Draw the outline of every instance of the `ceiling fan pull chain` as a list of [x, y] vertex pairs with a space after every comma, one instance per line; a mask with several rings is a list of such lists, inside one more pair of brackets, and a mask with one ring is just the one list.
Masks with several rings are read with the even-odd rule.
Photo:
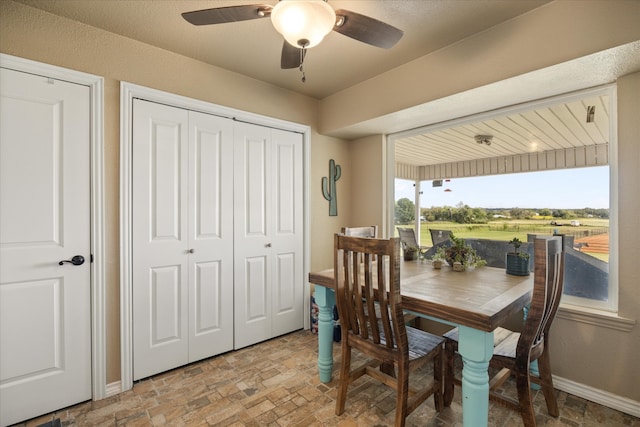
[[304, 70], [302, 64], [301, 64], [299, 68], [302, 74], [301, 80], [303, 84], [304, 83], [306, 82], [306, 78]]
[[303, 68], [303, 64], [306, 54], [306, 47], [305, 49], [304, 47], [300, 49], [300, 64], [299, 69], [302, 74], [302, 76], [301, 80], [304, 84], [306, 81], [306, 76]]

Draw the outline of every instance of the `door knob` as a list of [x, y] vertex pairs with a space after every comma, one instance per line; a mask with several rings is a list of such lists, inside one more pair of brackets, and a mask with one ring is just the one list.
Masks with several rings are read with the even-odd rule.
[[269, 248], [273, 245], [271, 243], [267, 243], [265, 246], [267, 248]]
[[192, 248], [188, 250], [188, 253], [192, 254], [196, 251]]
[[80, 255], [75, 255], [77, 256], [73, 256], [71, 260], [63, 260], [58, 263], [59, 265], [63, 265], [64, 263], [68, 263], [72, 264], [76, 266], [82, 265], [85, 261], [84, 257]]

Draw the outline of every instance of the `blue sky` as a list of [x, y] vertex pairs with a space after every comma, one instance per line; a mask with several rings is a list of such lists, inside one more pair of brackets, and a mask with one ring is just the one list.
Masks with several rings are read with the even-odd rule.
[[[453, 179], [449, 182], [443, 182], [443, 187], [432, 187], [432, 181], [426, 181], [422, 183], [421, 207], [442, 206], [455, 206], [460, 202], [471, 207], [494, 208], [548, 208], [552, 209], [603, 208], [609, 208], [609, 166], [549, 171]], [[405, 197], [414, 200], [413, 181], [396, 180], [395, 200]], [[444, 192], [447, 187], [452, 192]]]

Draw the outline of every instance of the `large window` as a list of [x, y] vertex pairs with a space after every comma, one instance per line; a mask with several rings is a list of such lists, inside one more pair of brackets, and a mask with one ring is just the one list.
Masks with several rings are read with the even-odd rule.
[[[606, 308], [610, 306], [609, 281], [610, 239], [609, 166], [595, 167], [445, 180], [433, 187], [433, 181], [420, 181], [419, 214], [421, 246], [433, 246], [429, 229], [452, 230], [457, 237], [508, 241], [515, 237], [527, 242], [529, 235], [543, 235], [564, 234], [567, 241], [565, 292], [565, 302]], [[413, 225], [415, 217], [399, 216], [398, 212], [411, 211], [406, 206], [415, 206], [415, 183], [407, 180], [396, 180], [396, 223]]]
[[[585, 91], [477, 116], [452, 121], [392, 136], [396, 176], [395, 180], [394, 213], [410, 211], [411, 205], [419, 207], [411, 224], [417, 224], [422, 246], [432, 246], [429, 229], [452, 230], [458, 237], [507, 241], [516, 236], [525, 242], [529, 235], [564, 234], [567, 238], [564, 304], [616, 311], [618, 302], [616, 245], [617, 239], [616, 209], [615, 92], [613, 87]], [[400, 218], [396, 215], [393, 222], [404, 221]]]

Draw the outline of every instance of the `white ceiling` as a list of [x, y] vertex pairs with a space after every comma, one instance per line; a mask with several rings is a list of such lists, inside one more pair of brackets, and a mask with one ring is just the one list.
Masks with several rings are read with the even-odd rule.
[[[277, 1], [185, 0], [14, 0], [28, 5], [220, 67], [287, 89], [320, 99], [546, 4], [548, 0], [383, 0], [328, 0], [333, 9], [347, 9], [388, 23], [404, 31], [404, 36], [397, 45], [388, 50], [372, 47], [332, 31], [319, 46], [310, 49], [305, 60], [306, 83], [302, 83], [299, 70], [280, 70], [280, 55], [283, 39], [273, 28], [269, 19], [263, 19], [198, 27], [188, 23], [180, 16], [183, 12], [225, 6], [262, 3], [274, 5]], [[466, 123], [451, 129], [440, 129], [436, 132], [420, 130], [426, 125], [612, 82], [619, 76], [640, 70], [640, 41], [634, 43], [439, 100], [352, 126], [332, 136], [355, 139], [365, 135], [403, 133], [397, 140], [396, 161], [414, 165], [424, 165], [539, 151], [561, 147], [606, 143], [608, 112], [602, 99], [576, 101], [573, 105], [546, 106], [534, 111], [521, 112], [505, 117]], [[584, 128], [585, 104], [595, 104], [599, 130], [595, 134]], [[495, 137], [490, 147], [474, 143], [474, 134], [489, 134]]]
[[277, 4], [276, 0], [255, 1], [207, 0], [16, 0], [22, 3], [99, 28], [282, 87], [320, 99], [517, 16], [545, 4], [548, 0], [515, 1], [511, 0], [460, 1], [448, 0], [328, 0], [333, 9], [347, 9], [386, 22], [404, 31], [404, 37], [390, 50], [370, 46], [334, 32], [330, 33], [321, 44], [309, 50], [305, 60], [306, 83], [302, 83], [298, 69], [280, 70], [280, 57], [283, 39], [274, 29], [269, 19], [264, 19], [204, 26], [191, 25], [181, 17], [181, 12], [244, 4]]

